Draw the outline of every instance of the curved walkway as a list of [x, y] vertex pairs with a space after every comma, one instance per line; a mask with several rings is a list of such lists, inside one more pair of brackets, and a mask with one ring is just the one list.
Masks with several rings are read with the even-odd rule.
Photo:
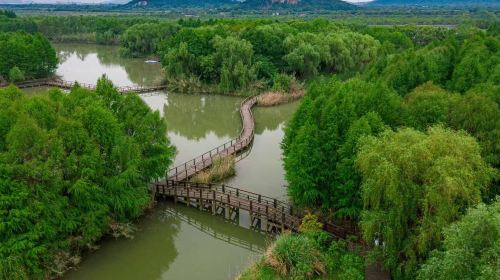
[[[303, 215], [295, 210], [290, 204], [273, 198], [241, 189], [224, 185], [192, 183], [187, 181], [199, 172], [210, 167], [217, 158], [229, 155], [237, 155], [251, 146], [254, 136], [255, 123], [251, 109], [257, 104], [258, 96], [247, 97], [241, 104], [240, 111], [242, 123], [242, 129], [238, 137], [195, 158], [171, 169], [166, 172], [164, 180], [158, 180], [151, 186], [155, 196], [173, 198], [175, 202], [182, 202], [188, 206], [195, 207], [201, 210], [223, 215], [228, 219], [238, 219], [240, 209], [247, 211], [250, 215], [250, 222], [252, 227], [274, 232], [279, 232], [287, 229], [297, 232]], [[324, 229], [337, 238], [344, 239], [354, 232], [343, 227], [327, 223]]]
[[179, 181], [183, 181], [187, 180], [199, 172], [210, 167], [214, 161], [218, 158], [230, 155], [234, 155], [235, 156], [249, 147], [253, 141], [254, 135], [254, 130], [255, 126], [252, 112], [252, 108], [257, 102], [257, 97], [253, 96], [245, 99], [240, 106], [240, 112], [242, 123], [242, 129], [238, 137], [215, 148], [195, 158], [168, 170], [165, 175], [168, 180]]
[[[216, 159], [229, 155], [240, 156], [237, 160], [245, 157], [241, 153], [250, 147], [254, 138], [255, 125], [252, 110], [258, 99], [257, 95], [245, 99], [240, 106], [240, 112], [242, 123], [242, 129], [238, 137], [211, 150], [193, 159], [167, 171], [163, 180], [157, 180], [152, 184], [151, 189], [155, 196], [166, 197], [172, 197], [176, 202], [180, 201], [189, 206], [194, 206], [203, 211], [210, 211], [214, 214], [222, 214], [228, 219], [238, 219], [240, 209], [249, 212], [252, 227], [274, 232], [278, 232], [287, 229], [298, 232], [302, 214], [295, 211], [290, 204], [268, 197], [241, 189], [222, 185], [191, 183], [187, 181], [197, 173], [210, 167]], [[16, 84], [20, 88], [25, 88], [43, 86], [49, 86], [70, 89], [78, 82], [70, 82], [57, 79], [41, 79], [28, 81]], [[332, 224], [325, 224], [325, 230], [337, 238], [344, 239], [349, 235], [354, 234], [353, 230]], [[116, 87], [121, 94], [131, 93], [145, 93], [164, 89], [167, 85], [148, 87]], [[94, 90], [96, 85], [78, 83], [83, 88]]]

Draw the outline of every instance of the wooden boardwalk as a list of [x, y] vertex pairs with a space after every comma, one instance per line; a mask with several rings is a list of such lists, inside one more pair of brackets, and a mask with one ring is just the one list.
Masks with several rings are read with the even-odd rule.
[[[232, 155], [236, 156], [249, 148], [254, 138], [254, 131], [255, 125], [252, 113], [252, 108], [257, 102], [257, 96], [247, 98], [241, 103], [240, 112], [242, 123], [242, 129], [238, 137], [211, 150], [193, 159], [167, 171], [163, 180], [158, 180], [152, 184], [152, 191], [157, 198], [170, 198], [177, 202], [181, 202], [190, 207], [195, 207], [202, 211], [210, 212], [215, 215], [221, 215], [230, 220], [235, 220], [239, 219], [240, 210], [247, 211], [250, 216], [250, 226], [253, 228], [275, 233], [285, 230], [298, 231], [303, 214], [297, 211], [288, 203], [269, 197], [242, 189], [224, 185], [192, 183], [187, 181], [193, 176], [199, 172], [210, 167], [215, 159], [223, 156]], [[337, 238], [344, 239], [353, 232], [349, 229], [332, 224], [325, 224], [325, 230]]]
[[178, 181], [184, 181], [189, 179], [194, 175], [203, 170], [209, 168], [216, 159], [224, 156], [233, 155], [235, 156], [244, 151], [251, 145], [254, 137], [254, 122], [252, 112], [252, 107], [257, 103], [257, 97], [253, 96], [246, 99], [241, 103], [240, 109], [240, 113], [242, 121], [242, 129], [238, 137], [219, 146], [195, 158], [168, 170], [165, 177], [169, 180]]
[[172, 197], [175, 202], [181, 202], [190, 207], [195, 207], [202, 211], [206, 211], [210, 212], [214, 215], [222, 215], [227, 219], [234, 220], [238, 218], [240, 209], [247, 211], [250, 215], [250, 226], [254, 228], [260, 228], [269, 232], [279, 232], [288, 229], [294, 231], [298, 231], [301, 219], [297, 216], [293, 214], [293, 210], [290, 205], [279, 200], [244, 190], [224, 185], [210, 184], [202, 184], [183, 181], [184, 182], [169, 180], [165, 182], [159, 182], [154, 185], [154, 191], [157, 197]]
[[[45, 79], [31, 80], [14, 84], [19, 88], [30, 88], [47, 86], [48, 87], [55, 87], [63, 89], [72, 89], [77, 83], [80, 87], [91, 90], [95, 90], [96, 86], [92, 84], [82, 83], [75, 81], [66, 81], [55, 78], [50, 79]], [[145, 87], [141, 86], [132, 86], [116, 87], [117, 91], [123, 94], [134, 93], [144, 93], [156, 91], [165, 89], [168, 85], [158, 85], [154, 86]]]
[[[164, 179], [157, 179], [150, 187], [156, 198], [171, 198], [176, 202], [181, 202], [191, 207], [210, 212], [215, 215], [222, 215], [227, 219], [235, 221], [239, 218], [240, 210], [247, 211], [250, 216], [250, 226], [253, 228], [275, 233], [285, 230], [298, 231], [301, 219], [303, 215], [295, 210], [289, 203], [238, 188], [223, 185], [191, 183], [187, 181], [201, 171], [209, 168], [216, 159], [230, 155], [236, 156], [236, 160], [240, 160], [246, 156], [254, 138], [255, 125], [251, 108], [257, 103], [257, 96], [247, 97], [241, 104], [240, 111], [242, 123], [242, 129], [238, 137], [215, 148], [193, 159], [166, 171]], [[47, 86], [69, 89], [75, 86], [77, 82], [70, 82], [57, 79], [41, 79], [15, 84], [20, 88]], [[349, 235], [354, 234], [354, 230], [332, 224], [325, 224], [325, 230], [336, 238], [344, 239]], [[165, 89], [167, 85], [148, 87], [117, 87], [118, 91], [123, 94], [130, 93], [144, 93]], [[96, 85], [81, 83], [77, 83], [80, 87], [94, 90]]]

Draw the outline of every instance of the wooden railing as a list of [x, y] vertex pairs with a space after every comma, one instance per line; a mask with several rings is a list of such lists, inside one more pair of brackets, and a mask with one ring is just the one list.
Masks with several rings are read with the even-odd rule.
[[[288, 229], [294, 231], [298, 231], [304, 212], [294, 208], [291, 204], [271, 197], [248, 191], [244, 189], [232, 187], [222, 184], [207, 184], [182, 181], [169, 180], [161, 182], [155, 182], [153, 190], [156, 196], [173, 197], [176, 201], [181, 197], [187, 205], [196, 204], [199, 209], [204, 210], [207, 203], [211, 205], [216, 204], [221, 204], [229, 206], [235, 209], [240, 209], [248, 211], [251, 217], [254, 216], [260, 219], [264, 219], [279, 225], [281, 229]], [[353, 229], [329, 223], [325, 223], [324, 228], [329, 234], [338, 239], [346, 239], [349, 235], [353, 235], [356, 233]]]
[[[74, 81], [67, 81], [56, 78], [47, 78], [45, 79], [38, 79], [20, 82], [15, 84], [17, 87], [22, 88], [40, 87], [43, 86], [56, 87], [64, 89], [69, 89], [73, 88], [77, 83], [80, 87], [95, 91], [96, 85]], [[155, 91], [165, 89], [168, 85], [158, 85], [154, 86], [145, 87], [141, 86], [130, 86], [116, 87], [117, 91], [123, 94], [131, 93], [133, 92], [138, 93], [142, 93]], [[6, 86], [5, 84], [1, 86]]]
[[221, 157], [231, 155], [235, 155], [249, 147], [254, 139], [254, 126], [253, 115], [251, 109], [255, 105], [257, 98], [255, 96], [244, 99], [240, 106], [240, 112], [242, 123], [242, 128], [238, 137], [210, 150], [209, 151], [186, 162], [170, 169], [166, 171], [165, 177], [171, 180], [182, 181], [188, 179], [197, 173], [211, 166], [214, 160]]

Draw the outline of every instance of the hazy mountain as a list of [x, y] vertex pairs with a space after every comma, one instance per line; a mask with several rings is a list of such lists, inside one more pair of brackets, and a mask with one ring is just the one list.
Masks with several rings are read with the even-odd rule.
[[346, 10], [355, 8], [355, 6], [343, 1], [337, 0], [247, 0], [241, 3], [241, 7], [246, 9], [255, 10], [260, 10], [264, 9], [269, 10]]
[[435, 6], [500, 6], [500, 0], [376, 0], [369, 3], [368, 5], [375, 6]]
[[[184, 8], [188, 7], [205, 8], [220, 8], [224, 7], [237, 9], [258, 10], [340, 10], [353, 9], [355, 6], [346, 2], [338, 0], [245, 0], [166, 0], [133, 0], [125, 5], [131, 7], [156, 8]], [[350, 0], [353, 1], [360, 1], [358, 0]]]
[[231, 0], [133, 0], [126, 4], [126, 6], [131, 7], [157, 8], [186, 8], [190, 7], [203, 8], [216, 8], [238, 4], [238, 2]]

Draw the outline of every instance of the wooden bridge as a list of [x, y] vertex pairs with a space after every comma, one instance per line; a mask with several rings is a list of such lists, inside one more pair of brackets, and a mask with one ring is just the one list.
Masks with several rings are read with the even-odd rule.
[[[63, 89], [70, 89], [77, 85], [83, 88], [91, 90], [96, 90], [96, 85], [92, 84], [82, 83], [75, 81], [66, 81], [56, 78], [51, 78], [49, 79], [42, 79], [32, 80], [21, 82], [14, 84], [19, 88], [30, 88], [47, 86], [48, 87], [55, 87]], [[156, 91], [165, 89], [168, 85], [157, 85], [155, 86], [150, 86], [146, 87], [140, 86], [132, 86], [116, 87], [117, 91], [123, 94], [134, 93], [144, 93]], [[6, 86], [5, 84], [1, 86]]]
[[168, 180], [179, 181], [184, 181], [189, 179], [197, 173], [210, 167], [214, 161], [218, 158], [230, 155], [236, 156], [251, 146], [254, 136], [254, 122], [251, 108], [257, 103], [257, 96], [246, 98], [241, 104], [240, 109], [240, 113], [242, 121], [242, 129], [238, 137], [219, 146], [195, 158], [168, 170], [165, 175]]
[[[239, 161], [249, 153], [244, 153], [251, 145], [254, 138], [254, 131], [255, 125], [252, 113], [252, 108], [257, 102], [257, 96], [252, 96], [244, 100], [240, 106], [240, 112], [242, 123], [242, 129], [238, 137], [215, 148], [193, 159], [166, 171], [164, 179], [157, 179], [151, 186], [151, 190], [156, 198], [170, 198], [177, 202], [181, 202], [190, 207], [195, 207], [203, 211], [208, 211], [215, 215], [221, 215], [232, 221], [237, 221], [240, 216], [240, 210], [247, 211], [250, 216], [250, 227], [275, 233], [286, 230], [297, 231], [303, 214], [294, 210], [290, 204], [273, 198], [241, 189], [224, 185], [191, 183], [187, 181], [198, 173], [210, 167], [215, 160], [224, 156], [233, 155]], [[41, 79], [15, 84], [20, 88], [47, 86], [69, 89], [75, 86], [77, 82], [70, 82], [57, 79]], [[354, 234], [354, 229], [325, 223], [325, 230], [337, 238], [344, 239], [349, 235]], [[121, 93], [144, 93], [165, 89], [167, 85], [148, 87], [118, 87], [117, 90]], [[95, 90], [95, 85], [82, 83], [78, 83], [79, 87]]]
[[[300, 212], [295, 210], [289, 203], [242, 189], [224, 185], [195, 183], [187, 181], [197, 173], [210, 167], [217, 158], [230, 155], [237, 156], [249, 148], [254, 138], [254, 131], [255, 125], [252, 113], [252, 108], [257, 102], [257, 96], [247, 98], [241, 103], [240, 112], [242, 123], [242, 129], [238, 137], [211, 150], [193, 159], [171, 169], [166, 172], [164, 180], [158, 180], [152, 184], [151, 190], [157, 198], [170, 198], [177, 202], [183, 203], [190, 207], [195, 207], [202, 211], [210, 212], [214, 215], [220, 215], [229, 220], [237, 222], [240, 216], [240, 210], [247, 211], [250, 217], [250, 227], [268, 232], [277, 233], [285, 230], [298, 231], [302, 216]], [[325, 230], [337, 238], [344, 239], [354, 231], [332, 224], [325, 224]]]

